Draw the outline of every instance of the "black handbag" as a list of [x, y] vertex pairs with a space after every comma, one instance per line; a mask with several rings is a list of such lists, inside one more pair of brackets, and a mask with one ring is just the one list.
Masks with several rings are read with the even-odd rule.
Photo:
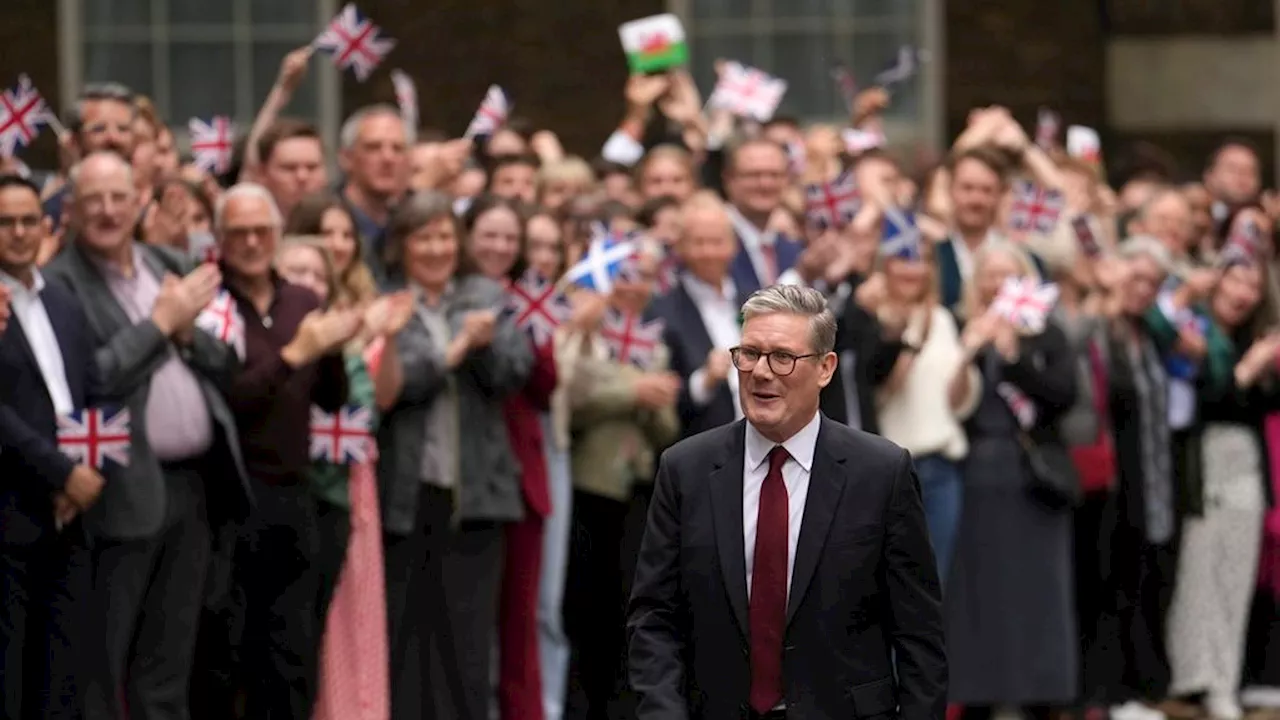
[[1026, 432], [1019, 432], [1018, 436], [1024, 452], [1029, 472], [1029, 491], [1036, 500], [1053, 509], [1065, 509], [1078, 507], [1081, 503], [1083, 494], [1079, 476], [1069, 453], [1063, 445], [1055, 442], [1038, 445]]

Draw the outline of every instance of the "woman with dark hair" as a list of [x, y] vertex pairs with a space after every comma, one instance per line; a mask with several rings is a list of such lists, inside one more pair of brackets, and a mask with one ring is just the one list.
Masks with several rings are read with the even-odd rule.
[[[543, 430], [540, 417], [548, 411], [557, 380], [551, 337], [534, 337], [531, 343], [534, 355], [533, 369], [522, 391], [508, 396], [504, 406], [509, 441], [520, 465], [524, 507], [524, 520], [506, 526], [506, 559], [502, 585], [498, 633], [500, 662], [498, 696], [501, 717], [507, 720], [540, 720], [543, 716], [542, 691], [538, 647], [537, 603], [544, 525], [551, 508]], [[475, 200], [462, 220], [466, 234], [462, 264], [463, 270], [499, 283], [518, 282], [526, 268], [524, 221], [514, 202], [488, 194]]]
[[304, 197], [290, 213], [286, 223], [285, 234], [312, 235], [323, 238], [334, 266], [338, 287], [332, 303], [341, 307], [361, 306], [373, 300], [377, 293], [374, 277], [365, 261], [360, 238], [356, 228], [355, 220], [350, 211], [333, 193], [318, 193]]
[[[394, 718], [441, 717], [480, 720], [488, 718], [492, 632], [497, 623], [506, 526], [524, 518], [521, 469], [511, 445], [504, 415], [508, 398], [526, 387], [535, 359], [528, 341], [504, 311], [505, 296], [502, 284], [480, 274], [462, 272], [462, 229], [447, 195], [421, 191], [407, 196], [390, 216], [386, 254], [389, 266], [400, 268], [415, 301], [414, 312], [403, 330], [387, 340], [378, 374], [377, 404], [384, 414], [378, 433], [380, 497], [383, 519]], [[408, 677], [409, 651], [415, 644], [420, 648], [419, 676]]]

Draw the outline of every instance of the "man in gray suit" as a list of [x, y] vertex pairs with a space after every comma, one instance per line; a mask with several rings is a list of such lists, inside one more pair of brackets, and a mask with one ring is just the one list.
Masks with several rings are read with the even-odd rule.
[[78, 231], [71, 245], [46, 268], [46, 276], [73, 289], [84, 306], [97, 348], [96, 361], [105, 397], [128, 407], [132, 418], [130, 464], [109, 475], [99, 503], [86, 514], [86, 524], [93, 539], [93, 600], [85, 604], [93, 646], [85, 649], [88, 717], [122, 719], [126, 704], [131, 720], [188, 719], [188, 686], [192, 658], [213, 545], [211, 526], [246, 515], [248, 493], [234, 422], [222, 394], [239, 365], [233, 348], [195, 327], [195, 319], [221, 286], [219, 270], [210, 264], [191, 271], [185, 259], [167, 250], [134, 242], [133, 227], [141, 207], [128, 164], [113, 153], [91, 153], [73, 171], [72, 216]]

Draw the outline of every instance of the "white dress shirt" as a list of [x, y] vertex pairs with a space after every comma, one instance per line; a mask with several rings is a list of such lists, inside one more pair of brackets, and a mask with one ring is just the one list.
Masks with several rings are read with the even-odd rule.
[[[739, 309], [736, 302], [736, 288], [731, 278], [725, 278], [717, 289], [685, 272], [680, 281], [697, 308], [702, 322], [714, 348], [725, 352], [741, 343], [741, 330], [738, 321]], [[708, 405], [714, 397], [717, 388], [707, 389], [705, 382], [705, 370], [701, 367], [690, 376], [690, 396], [694, 403], [701, 407]], [[731, 367], [726, 379], [732, 396], [735, 418], [742, 418], [737, 372]]]
[[778, 283], [778, 277], [774, 276], [772, 267], [766, 259], [762, 247], [767, 246], [774, 248], [776, 271], [780, 276], [785, 270], [776, 259], [778, 234], [776, 231], [764, 231], [752, 224], [736, 207], [729, 205], [727, 209], [733, 227], [740, 240], [741, 248], [747, 254], [762, 288]]
[[11, 290], [11, 311], [18, 321], [35, 358], [56, 414], [60, 416], [71, 414], [75, 409], [66, 375], [61, 348], [40, 295], [45, 286], [45, 281], [37, 270], [33, 270], [33, 283], [30, 288], [8, 274], [0, 272], [0, 281]]
[[[790, 456], [781, 469], [788, 497], [788, 598], [793, 575], [797, 544], [801, 529], [820, 423], [821, 413], [815, 413], [814, 418], [802, 429], [782, 444]], [[768, 470], [768, 455], [776, 444], [763, 436], [748, 422], [746, 426], [743, 475], [743, 517], [745, 562], [748, 597], [751, 589], [760, 495]]]

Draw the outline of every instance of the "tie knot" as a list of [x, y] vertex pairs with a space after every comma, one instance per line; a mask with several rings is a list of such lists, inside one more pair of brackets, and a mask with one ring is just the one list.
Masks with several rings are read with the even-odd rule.
[[772, 448], [768, 457], [770, 465], [769, 470], [770, 473], [780, 472], [782, 467], [790, 456], [789, 452], [781, 445], [777, 445]]

